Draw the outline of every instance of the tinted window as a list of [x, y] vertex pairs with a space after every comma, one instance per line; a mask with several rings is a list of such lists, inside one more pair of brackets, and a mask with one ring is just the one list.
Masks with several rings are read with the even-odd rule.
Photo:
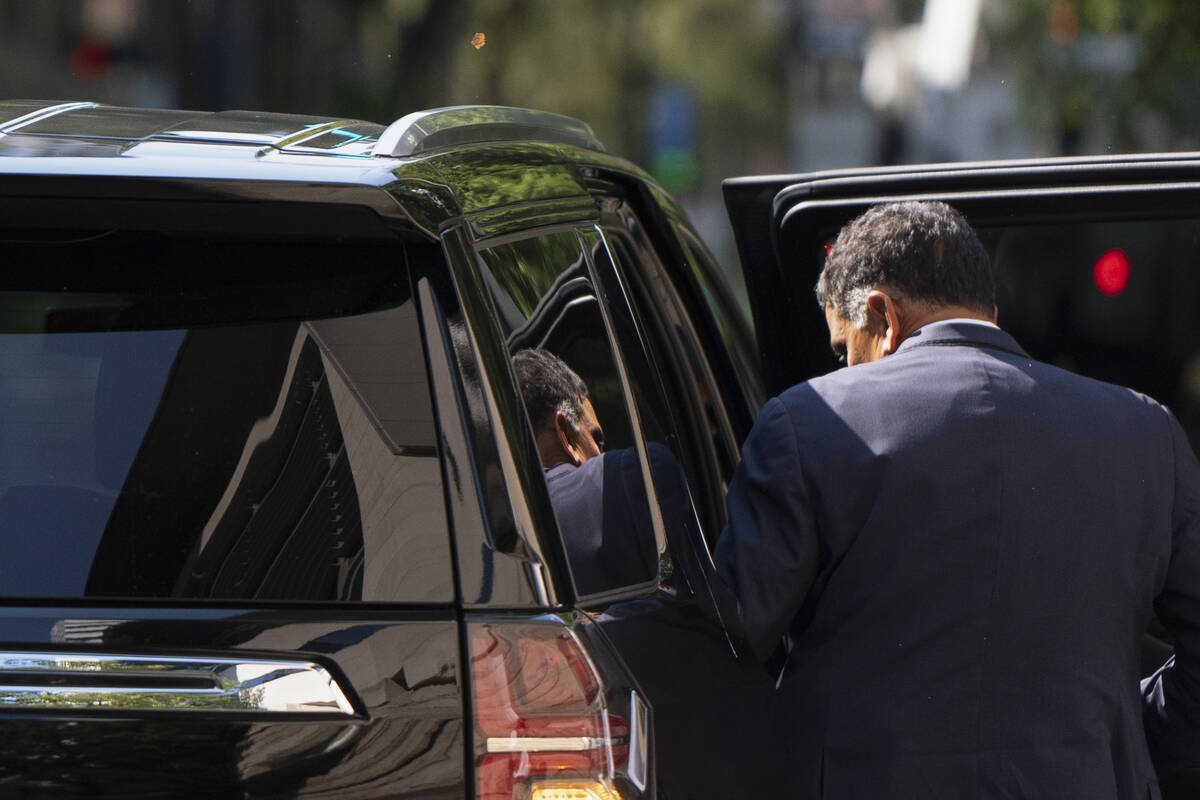
[[[621, 588], [656, 583], [659, 563], [657, 539], [645, 491], [641, 453], [636, 446], [623, 382], [613, 351], [604, 312], [577, 234], [564, 231], [482, 250], [484, 279], [491, 289], [511, 356], [527, 350], [550, 352], [582, 379], [602, 432], [602, 453], [579, 465], [551, 447], [539, 447], [548, 488], [579, 595], [601, 595]], [[549, 417], [530, 420], [536, 438], [554, 425], [552, 411]], [[523, 385], [527, 408], [535, 407], [529, 387]]]
[[90, 281], [87, 291], [49, 292], [45, 286], [8, 286], [0, 300], [0, 504], [0, 594], [7, 596], [204, 598], [295, 600], [449, 600], [453, 598], [434, 422], [419, 331], [406, 280], [391, 268], [372, 272], [347, 265], [334, 270], [318, 246], [306, 256], [279, 246], [282, 259], [296, 258], [286, 269], [268, 259], [254, 280], [255, 266], [231, 243], [187, 242], [189, 249], [224, 255], [205, 275], [172, 279], [169, 256], [176, 243], [157, 241], [131, 257], [126, 269], [76, 275], [69, 263], [103, 260], [78, 249], [17, 250], [26, 258], [39, 256], [60, 285]]
[[729, 366], [737, 375], [736, 388], [743, 396], [752, 414], [766, 401], [759, 373], [754, 330], [750, 316], [738, 306], [718, 267], [694, 233], [686, 228], [676, 225], [676, 231], [689, 267], [720, 336], [721, 342], [729, 355]]
[[1194, 447], [1200, 444], [1200, 325], [1193, 311], [1200, 296], [1195, 274], [1200, 257], [1200, 224], [1195, 219], [991, 227], [980, 227], [979, 234], [991, 253], [996, 270], [1000, 322], [1032, 356], [1090, 376], [1138, 389], [1171, 406], [1190, 435]]
[[[726, 485], [737, 459], [737, 448], [726, 408], [716, 382], [713, 366], [699, 343], [696, 326], [654, 252], [643, 237], [636, 236], [637, 226], [605, 229], [605, 236], [615, 260], [633, 289], [632, 293], [641, 321], [641, 330], [662, 382], [662, 401], [657, 392], [643, 393], [643, 417], [659, 420], [663, 430], [658, 441], [671, 441], [695, 491], [708, 539], [715, 539], [725, 522], [724, 498]], [[676, 443], [667, 431], [677, 429], [680, 440]]]

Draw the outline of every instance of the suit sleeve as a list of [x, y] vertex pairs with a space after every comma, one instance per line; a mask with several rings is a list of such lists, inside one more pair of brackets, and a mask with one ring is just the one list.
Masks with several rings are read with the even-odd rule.
[[1165, 583], [1155, 602], [1156, 614], [1176, 639], [1175, 655], [1153, 676], [1143, 682], [1145, 730], [1152, 757], [1161, 779], [1166, 780], [1179, 768], [1200, 766], [1200, 466], [1178, 422], [1168, 413], [1175, 464], [1174, 500], [1172, 506], [1172, 545]]
[[731, 481], [727, 497], [729, 521], [716, 546], [716, 560], [719, 574], [736, 597], [743, 631], [760, 660], [768, 658], [802, 604], [818, 570], [819, 551], [813, 509], [800, 459], [796, 432], [785, 404], [776, 397], [766, 403], [743, 447], [742, 458]]

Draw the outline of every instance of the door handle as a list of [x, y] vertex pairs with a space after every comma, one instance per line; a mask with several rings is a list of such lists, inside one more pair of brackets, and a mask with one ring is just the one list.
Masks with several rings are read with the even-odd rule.
[[86, 711], [155, 711], [228, 712], [269, 716], [293, 714], [342, 718], [361, 717], [335, 677], [322, 665], [302, 659], [161, 656], [102, 654], [82, 652], [7, 652], [0, 653], [0, 709]]

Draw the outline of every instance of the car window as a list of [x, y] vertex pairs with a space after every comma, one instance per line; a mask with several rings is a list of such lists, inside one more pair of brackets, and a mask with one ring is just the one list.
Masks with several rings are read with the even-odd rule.
[[736, 390], [741, 393], [751, 414], [755, 414], [766, 398], [759, 371], [755, 335], [752, 319], [737, 303], [719, 268], [694, 232], [675, 222], [674, 227], [693, 277], [707, 306], [729, 359], [729, 365], [737, 376], [737, 382], [730, 381], [730, 391]]
[[1035, 357], [1095, 378], [1135, 388], [1167, 404], [1180, 419], [1194, 446], [1200, 445], [1200, 326], [1193, 311], [1200, 294], [1195, 272], [1200, 256], [1200, 220], [1177, 219], [982, 227], [979, 234], [992, 255], [997, 277], [999, 321]]
[[[0, 595], [11, 597], [224, 599], [288, 601], [451, 601], [453, 594], [435, 428], [416, 313], [406, 285], [391, 267], [366, 274], [333, 261], [317, 246], [305, 254], [280, 246], [277, 258], [229, 243], [160, 241], [120, 246], [127, 269], [104, 271], [105, 285], [64, 292], [61, 288], [100, 280], [73, 267], [113, 255], [96, 246], [6, 247], [9, 256], [42, 266], [47, 286], [14, 286], [10, 277], [0, 296], [0, 540]], [[214, 258], [207, 271], [173, 282], [170, 256], [178, 246], [195, 259]], [[265, 255], [261, 279], [246, 279], [255, 268], [237, 254]]]
[[[525, 404], [576, 589], [580, 596], [600, 596], [631, 587], [656, 585], [659, 574], [659, 538], [646, 491], [642, 463], [620, 367], [615, 359], [607, 320], [577, 231], [561, 231], [481, 249], [483, 279], [493, 298]], [[594, 451], [578, 456], [559, 441], [555, 421], [557, 407], [542, 400], [550, 390], [545, 370], [559, 370], [558, 362], [580, 378], [595, 416], [561, 423], [582, 430], [596, 424], [601, 432]], [[521, 358], [531, 362], [528, 370], [519, 366]]]
[[700, 345], [696, 325], [657, 257], [634, 220], [625, 216], [625, 224], [604, 226], [603, 231], [609, 250], [621, 274], [631, 287], [631, 296], [640, 321], [639, 330], [662, 386], [658, 391], [643, 394], [646, 418], [660, 420], [662, 426], [673, 431], [669, 436], [664, 430], [659, 441], [672, 441], [671, 436], [679, 437], [674, 449], [687, 474], [698, 509], [706, 539], [713, 542], [725, 523], [724, 499], [726, 486], [737, 460], [738, 450], [729, 417], [715, 378], [715, 368]]

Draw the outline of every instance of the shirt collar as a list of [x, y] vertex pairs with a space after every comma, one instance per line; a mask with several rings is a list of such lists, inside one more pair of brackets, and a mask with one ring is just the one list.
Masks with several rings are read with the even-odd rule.
[[1024, 358], [1030, 358], [1012, 337], [997, 326], [981, 320], [965, 319], [961, 320], [945, 320], [923, 326], [915, 331], [899, 345], [897, 353], [927, 346], [963, 345], [1003, 350]]
[[944, 320], [940, 320], [921, 327], [926, 330], [937, 326], [951, 324], [983, 325], [999, 331], [999, 326], [989, 321], [976, 318], [951, 318]]

